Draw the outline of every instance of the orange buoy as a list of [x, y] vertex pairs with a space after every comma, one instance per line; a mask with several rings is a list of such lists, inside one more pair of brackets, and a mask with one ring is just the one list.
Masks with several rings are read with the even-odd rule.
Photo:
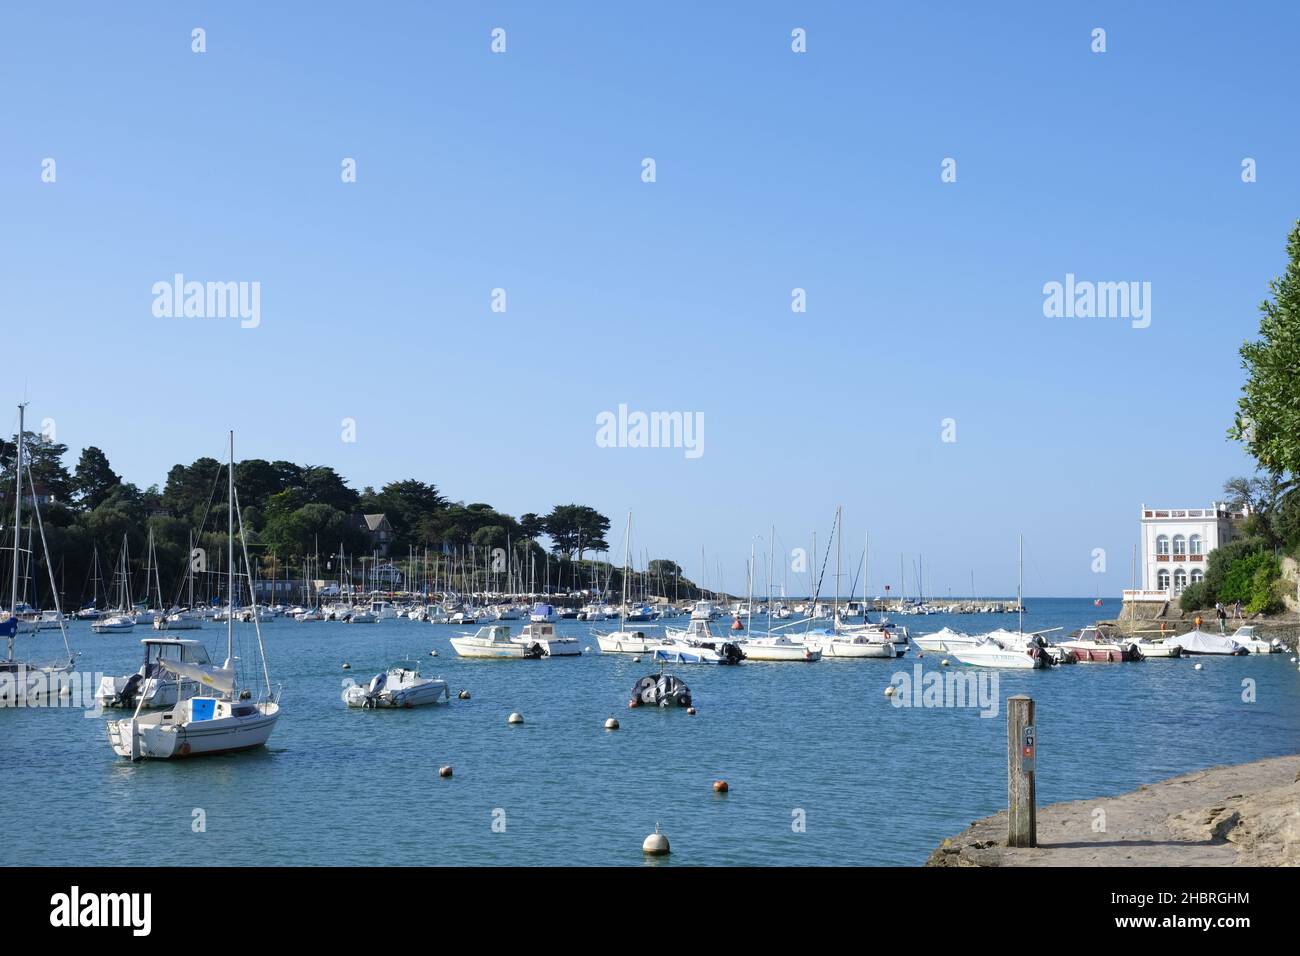
[[722, 780], [716, 780], [713, 784], [713, 791], [719, 793], [725, 793], [729, 792], [729, 787], [726, 781]]
[[730, 628], [733, 630], [742, 630], [744, 626], [742, 623], [739, 614], [733, 618], [733, 621]]

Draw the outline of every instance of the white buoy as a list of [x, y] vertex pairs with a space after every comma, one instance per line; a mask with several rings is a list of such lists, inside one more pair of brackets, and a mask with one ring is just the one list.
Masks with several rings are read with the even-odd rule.
[[632, 659], [633, 663], [640, 663], [641, 659], [639, 656], [634, 656]]
[[606, 730], [615, 730], [619, 729], [620, 725], [617, 719], [610, 717], [605, 721], [604, 726]]
[[589, 645], [584, 648], [584, 653], [588, 653], [588, 654], [592, 652], [592, 648]]
[[1291, 657], [1290, 662], [1294, 664], [1297, 663], [1297, 657], [1292, 656], [1294, 657]]
[[458, 693], [458, 698], [462, 700], [470, 700], [471, 698], [470, 691], [463, 689]]
[[948, 666], [950, 665], [950, 661], [946, 658], [941, 661], [941, 665], [944, 666]]
[[670, 846], [667, 837], [662, 834], [659, 824], [657, 822], [655, 832], [647, 836], [643, 842], [642, 850], [644, 854], [656, 856], [667, 855], [670, 853]]
[[347, 662], [343, 662], [342, 669], [347, 670], [351, 669], [351, 664]]
[[434, 649], [430, 651], [430, 656], [433, 657], [437, 657], [438, 653], [436, 649]]
[[512, 712], [508, 718], [508, 723], [512, 725], [518, 725], [524, 722], [522, 715], [517, 712]]
[[447, 765], [440, 767], [438, 773], [440, 778], [451, 778], [453, 775], [453, 769], [451, 765]]
[[888, 698], [892, 698], [895, 693], [895, 689], [894, 685], [890, 685], [885, 688], [884, 695]]
[[1194, 670], [1199, 671], [1203, 669], [1203, 664], [1199, 663], [1194, 664]]

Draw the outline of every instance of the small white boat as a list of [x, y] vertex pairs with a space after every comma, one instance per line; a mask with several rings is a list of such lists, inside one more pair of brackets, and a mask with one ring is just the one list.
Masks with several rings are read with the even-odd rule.
[[326, 616], [322, 608], [317, 607], [300, 611], [294, 614], [294, 620], [305, 623], [312, 622], [320, 622], [325, 620]]
[[1248, 654], [1248, 649], [1228, 636], [1209, 634], [1197, 629], [1187, 633], [1166, 639], [1165, 644], [1180, 646], [1184, 655], [1221, 655], [1232, 656]]
[[651, 649], [664, 641], [661, 635], [647, 635], [645, 631], [633, 630], [620, 630], [607, 633], [593, 632], [602, 653], [627, 653], [638, 654], [649, 653]]
[[1284, 649], [1280, 640], [1275, 638], [1271, 641], [1266, 640], [1259, 636], [1255, 625], [1242, 625], [1230, 636], [1232, 640], [1244, 647], [1252, 654], [1260, 654], [1279, 653]]
[[741, 643], [741, 647], [747, 660], [760, 661], [794, 661], [813, 662], [821, 660], [823, 653], [820, 647], [794, 640], [784, 634], [759, 634], [745, 638]]
[[554, 624], [529, 622], [522, 629], [519, 635], [511, 639], [530, 647], [536, 645], [542, 648], [543, 656], [551, 657], [558, 656], [576, 656], [582, 653], [580, 642], [576, 638], [556, 635]]
[[738, 664], [746, 657], [740, 642], [719, 638], [713, 634], [708, 621], [692, 617], [686, 630], [667, 628], [667, 639], [652, 645], [649, 652], [654, 660], [677, 663], [722, 664]]
[[92, 622], [91, 629], [94, 633], [100, 634], [132, 631], [136, 625], [134, 616], [123, 614], [115, 614]]
[[[257, 652], [262, 662], [263, 696], [254, 700], [250, 689], [239, 690], [234, 662], [233, 619], [227, 619], [227, 659], [221, 667], [159, 657], [158, 664], [181, 680], [188, 678], [223, 696], [194, 696], [177, 702], [174, 706], [143, 715], [139, 702], [131, 718], [109, 721], [106, 729], [113, 752], [132, 761], [148, 758], [161, 759], [246, 750], [265, 745], [276, 725], [281, 707], [272, 692], [259, 623], [255, 620]], [[226, 471], [228, 486], [227, 528], [235, 529], [233, 432]], [[227, 581], [235, 582], [234, 547], [227, 547]], [[247, 552], [240, 520], [239, 539], [247, 562]]]
[[191, 677], [178, 677], [163, 666], [162, 659], [172, 660], [200, 666], [211, 663], [205, 646], [199, 640], [171, 638], [146, 638], [140, 642], [144, 648], [144, 661], [136, 673], [119, 677], [103, 676], [97, 691], [97, 699], [102, 706], [112, 708], [151, 708], [171, 707], [180, 701], [199, 694], [204, 687]]
[[358, 624], [371, 624], [376, 623], [379, 619], [373, 612], [363, 608], [354, 608], [351, 612], [345, 615], [344, 619], [347, 623]]
[[975, 666], [1022, 669], [1039, 669], [1049, 666], [1051, 659], [1041, 644], [1030, 635], [999, 629], [983, 636], [972, 645], [954, 648], [947, 652], [961, 663]]
[[829, 631], [805, 632], [804, 637], [809, 646], [819, 649], [825, 658], [850, 659], [889, 659], [901, 656], [901, 652], [892, 641], [888, 632], [882, 631], [874, 633], [856, 629], [847, 629], [839, 632]]
[[1181, 657], [1183, 652], [1181, 646], [1167, 643], [1162, 639], [1149, 641], [1141, 638], [1137, 638], [1131, 642], [1139, 651], [1144, 659], [1172, 659]]
[[372, 708], [405, 708], [450, 701], [449, 689], [446, 681], [440, 678], [424, 677], [420, 675], [417, 662], [409, 660], [395, 663], [385, 672], [375, 676], [367, 685], [351, 684], [343, 692], [343, 700], [349, 707]]
[[155, 620], [153, 625], [155, 630], [173, 631], [201, 629], [203, 617], [201, 612], [189, 610], [183, 610], [168, 614], [165, 618]]
[[449, 639], [452, 646], [460, 656], [472, 658], [536, 659], [544, 656], [543, 648], [538, 644], [526, 645], [512, 639], [510, 626], [501, 624], [490, 624], [479, 628], [474, 634], [464, 633]]
[[963, 648], [971, 646], [979, 641], [979, 637], [956, 631], [948, 627], [944, 627], [939, 632], [911, 637], [911, 642], [926, 652], [935, 653], [946, 653], [955, 648]]

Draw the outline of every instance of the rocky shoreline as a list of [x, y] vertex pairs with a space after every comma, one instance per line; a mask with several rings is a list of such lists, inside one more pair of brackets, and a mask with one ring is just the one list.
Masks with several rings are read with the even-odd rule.
[[1006, 848], [1006, 811], [978, 821], [934, 850], [925, 866], [1300, 866], [1300, 754], [1237, 765], [1215, 767], [1154, 783], [1118, 796], [1054, 804], [1037, 809], [1038, 848]]

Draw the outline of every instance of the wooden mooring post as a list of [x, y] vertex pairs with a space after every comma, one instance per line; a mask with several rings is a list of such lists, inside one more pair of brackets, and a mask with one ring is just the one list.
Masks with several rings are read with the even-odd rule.
[[1008, 824], [1007, 847], [1036, 847], [1036, 803], [1035, 782], [1037, 734], [1035, 723], [1035, 701], [1026, 695], [1015, 695], [1007, 699], [1008, 735]]

